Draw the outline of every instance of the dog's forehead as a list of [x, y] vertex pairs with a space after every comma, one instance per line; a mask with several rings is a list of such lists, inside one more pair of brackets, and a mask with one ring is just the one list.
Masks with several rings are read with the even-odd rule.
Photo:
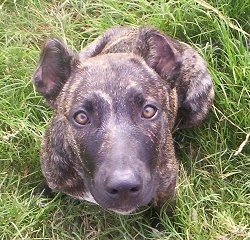
[[69, 107], [78, 102], [82, 101], [82, 99], [90, 96], [99, 95], [101, 98], [110, 103], [115, 99], [121, 101], [126, 98], [126, 99], [136, 93], [142, 93], [159, 101], [163, 98], [163, 93], [166, 89], [164, 82], [156, 72], [147, 65], [143, 59], [135, 55], [132, 54], [118, 53], [112, 54], [99, 55], [96, 57], [84, 60], [77, 65], [71, 78], [65, 86], [63, 90], [63, 98], [67, 98], [68, 105]]
[[84, 86], [85, 90], [102, 89], [106, 92], [112, 91], [113, 92], [120, 92], [128, 89], [129, 88], [135, 88], [148, 89], [153, 90], [157, 88], [161, 88], [164, 84], [163, 81], [155, 71], [148, 66], [142, 58], [136, 55], [127, 53], [113, 53], [109, 54], [99, 55], [81, 62], [76, 69], [76, 76], [74, 80], [76, 83], [77, 81], [79, 85], [78, 90], [81, 85]]

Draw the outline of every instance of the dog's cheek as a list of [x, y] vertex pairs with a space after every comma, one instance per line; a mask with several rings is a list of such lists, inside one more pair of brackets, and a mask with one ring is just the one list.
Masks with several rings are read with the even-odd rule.
[[149, 122], [144, 123], [139, 129], [143, 129], [140, 134], [136, 134], [138, 135], [133, 137], [137, 140], [134, 142], [139, 142], [138, 149], [139, 149], [138, 153], [139, 157], [143, 163], [145, 168], [146, 175], [149, 174], [153, 179], [157, 179], [159, 178], [158, 167], [161, 156], [161, 152], [163, 147], [164, 135], [164, 130], [162, 120], [163, 122], [163, 118], [160, 118], [159, 120], [153, 123]]
[[83, 129], [76, 129], [73, 131], [75, 148], [77, 148], [78, 154], [82, 164], [83, 164], [84, 172], [85, 176], [89, 179], [93, 178], [94, 175], [96, 171], [97, 166], [100, 165], [100, 158], [98, 157], [103, 139], [103, 136], [94, 129], [90, 127], [87, 130]]
[[81, 198], [85, 191], [84, 182], [84, 173], [82, 165], [78, 158], [77, 154], [74, 148], [70, 143], [70, 137], [65, 129], [67, 129], [67, 125], [64, 120], [56, 117], [54, 117], [44, 136], [41, 151], [41, 163], [42, 171], [48, 183], [49, 187], [55, 190], [59, 190], [71, 195]]
[[177, 178], [178, 164], [176, 159], [174, 146], [173, 141], [170, 124], [168, 120], [168, 116], [167, 112], [163, 114], [161, 123], [161, 127], [159, 131], [158, 140], [159, 142], [157, 147], [158, 151], [157, 160], [155, 170], [159, 179], [159, 181], [156, 187], [156, 193], [153, 200], [154, 205], [158, 206], [162, 206], [166, 202], [171, 202], [174, 197], [175, 193], [176, 180]]

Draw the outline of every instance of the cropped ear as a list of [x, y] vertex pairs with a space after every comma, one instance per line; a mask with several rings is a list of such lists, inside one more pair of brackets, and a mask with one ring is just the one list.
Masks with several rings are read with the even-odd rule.
[[135, 52], [143, 57], [147, 64], [153, 69], [160, 75], [162, 79], [166, 80], [171, 88], [175, 87], [178, 83], [179, 78], [180, 74], [181, 65], [181, 58], [174, 48], [171, 44], [171, 39], [165, 35], [152, 28], [141, 28], [140, 31], [139, 36], [137, 40], [136, 48]]
[[41, 53], [39, 62], [36, 70], [33, 75], [33, 82], [37, 91], [53, 106], [53, 103], [65, 83], [69, 77], [71, 72], [71, 65], [73, 54], [64, 44], [57, 39], [53, 38], [54, 39], [48, 39], [45, 44]]

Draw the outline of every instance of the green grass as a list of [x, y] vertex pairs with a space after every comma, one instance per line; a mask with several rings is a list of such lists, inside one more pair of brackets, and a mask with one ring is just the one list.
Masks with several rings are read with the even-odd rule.
[[[0, 5], [0, 240], [17, 239], [181, 239], [250, 240], [250, 144], [245, 139], [250, 130], [250, 0], [211, 0], [207, 3], [198, 0], [160, 1], [135, 0], [131, 1], [115, 0], [87, 0], [83, 1], [73, 0], [58, 1], [20, 0], [1, 0]], [[51, 114], [44, 101], [34, 90], [30, 80], [39, 56], [39, 50], [47, 36], [61, 36], [74, 50], [79, 50], [106, 29], [114, 25], [153, 26], [193, 46], [206, 60], [215, 85], [216, 96], [214, 106], [207, 120], [198, 128], [176, 133], [177, 153], [180, 164], [179, 179], [177, 190], [177, 204], [174, 218], [170, 222], [163, 208], [159, 217], [165, 229], [160, 233], [150, 227], [149, 221], [142, 212], [127, 216], [121, 216], [103, 210], [96, 206], [59, 194], [53, 200], [34, 198], [32, 192], [42, 179], [39, 163], [39, 147], [42, 135]], [[237, 152], [242, 143], [243, 148]]]

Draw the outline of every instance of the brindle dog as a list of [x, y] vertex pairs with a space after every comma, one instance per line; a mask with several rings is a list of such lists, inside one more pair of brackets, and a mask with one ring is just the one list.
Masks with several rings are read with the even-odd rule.
[[79, 199], [84, 199], [98, 204], [104, 208], [123, 214], [129, 213], [142, 206], [151, 202], [156, 206], [162, 206], [166, 201], [171, 202], [174, 198], [178, 167], [173, 144], [172, 131], [174, 127], [183, 128], [196, 126], [205, 118], [214, 98], [213, 85], [205, 63], [195, 50], [185, 43], [175, 40], [152, 28], [115, 27], [108, 30], [78, 53], [73, 53], [60, 41], [56, 39], [49, 39], [43, 48], [38, 66], [34, 74], [33, 80], [37, 91], [43, 96], [54, 110], [52, 119], [43, 138], [41, 150], [41, 165], [43, 174], [50, 189], [63, 192]]

